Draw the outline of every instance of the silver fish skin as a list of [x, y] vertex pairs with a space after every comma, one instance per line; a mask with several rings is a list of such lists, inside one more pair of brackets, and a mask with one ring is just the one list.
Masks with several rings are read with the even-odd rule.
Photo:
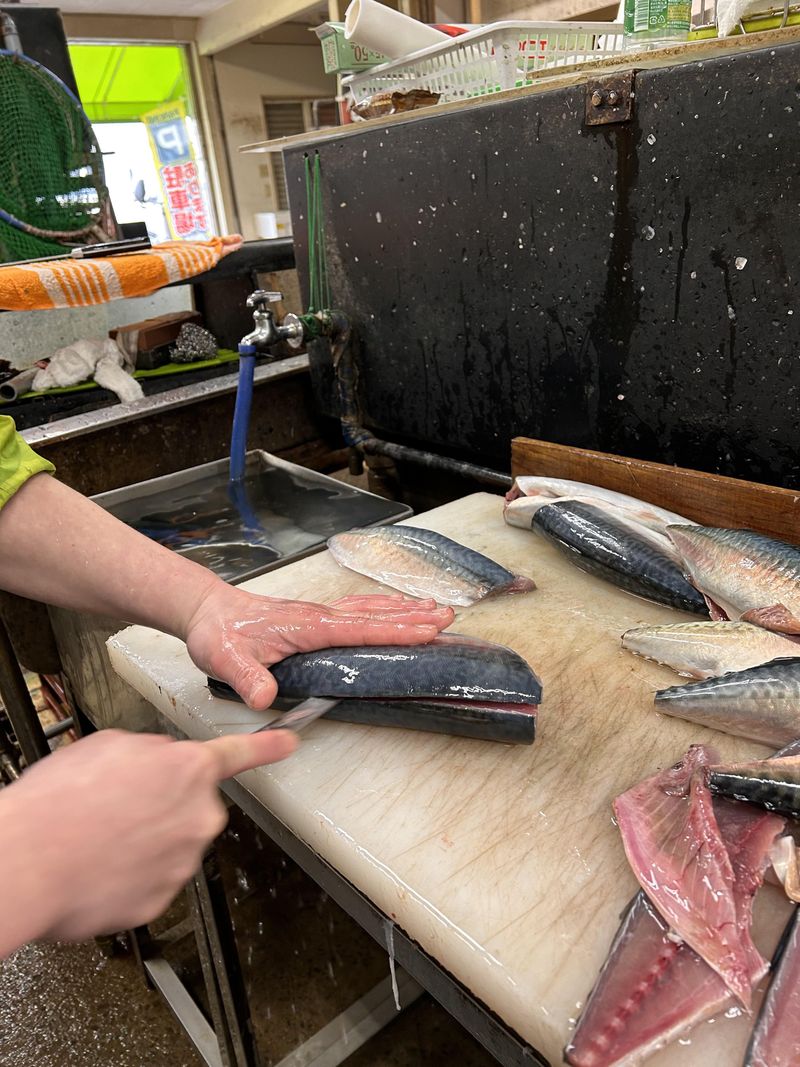
[[558, 500], [536, 511], [533, 527], [567, 554], [570, 560], [580, 569], [609, 581], [627, 591], [652, 601], [698, 614], [707, 614], [702, 596], [686, 580], [676, 565], [648, 541], [632, 533], [630, 528], [594, 505], [579, 501]]
[[795, 755], [735, 764], [712, 766], [709, 771], [708, 782], [709, 788], [713, 794], [753, 804], [771, 811], [796, 819], [800, 818], [800, 756]]
[[526, 592], [535, 589], [535, 584], [531, 579], [514, 574], [486, 556], [435, 532], [406, 525], [396, 525], [354, 530], [335, 535], [326, 544], [338, 564], [410, 595], [424, 598], [432, 597], [442, 604], [457, 606], [469, 606], [488, 596], [516, 592]]
[[800, 644], [789, 638], [748, 623], [737, 622], [699, 621], [693, 622], [638, 627], [627, 631], [622, 636], [623, 647], [635, 654], [670, 667], [683, 676], [700, 679], [710, 678], [760, 665], [775, 659], [800, 655]]
[[539, 476], [520, 476], [515, 479], [513, 487], [506, 497], [508, 503], [526, 496], [539, 497], [582, 499], [599, 507], [609, 506], [614, 509], [628, 511], [640, 524], [662, 533], [668, 524], [692, 525], [692, 521], [678, 514], [632, 496], [591, 484], [573, 480]]
[[712, 617], [751, 622], [774, 631], [791, 634], [800, 634], [800, 548], [752, 531], [694, 526], [668, 526], [667, 532], [682, 555], [687, 573], [694, 584], [706, 597], [712, 610]]
[[681, 718], [724, 732], [774, 746], [788, 745], [800, 736], [800, 657], [778, 659], [756, 667], [662, 690], [655, 694], [655, 709], [661, 713]]

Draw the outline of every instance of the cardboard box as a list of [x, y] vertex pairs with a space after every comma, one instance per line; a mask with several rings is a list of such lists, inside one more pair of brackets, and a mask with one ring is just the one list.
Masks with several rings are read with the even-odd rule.
[[317, 27], [315, 31], [322, 45], [324, 68], [326, 73], [354, 72], [368, 69], [388, 61], [388, 57], [344, 39], [344, 23], [328, 23]]

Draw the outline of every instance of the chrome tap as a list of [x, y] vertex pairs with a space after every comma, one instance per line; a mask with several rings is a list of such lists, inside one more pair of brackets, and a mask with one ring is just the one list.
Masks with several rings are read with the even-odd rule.
[[285, 316], [282, 324], [278, 325], [275, 321], [274, 313], [270, 305], [283, 299], [282, 293], [262, 290], [256, 290], [247, 299], [247, 306], [254, 309], [253, 314], [255, 329], [241, 340], [239, 346], [240, 353], [244, 350], [253, 354], [269, 355], [272, 347], [280, 341], [286, 341], [292, 348], [298, 348], [302, 345], [304, 337], [303, 324], [298, 316], [290, 313]]

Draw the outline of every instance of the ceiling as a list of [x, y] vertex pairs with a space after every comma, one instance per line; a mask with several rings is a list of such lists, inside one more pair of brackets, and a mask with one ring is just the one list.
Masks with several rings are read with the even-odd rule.
[[[58, 6], [64, 13], [132, 15], [182, 17], [201, 17], [222, 7], [229, 0], [59, 0], [52, 6]], [[42, 0], [21, 0], [27, 6], [41, 6]]]

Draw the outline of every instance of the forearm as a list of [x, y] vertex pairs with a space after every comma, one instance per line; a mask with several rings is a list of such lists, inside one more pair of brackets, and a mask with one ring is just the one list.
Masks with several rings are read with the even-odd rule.
[[182, 637], [199, 603], [220, 580], [203, 568], [139, 534], [84, 497], [46, 474], [32, 477], [0, 511], [0, 588], [56, 605], [119, 618], [128, 622], [147, 624]]

